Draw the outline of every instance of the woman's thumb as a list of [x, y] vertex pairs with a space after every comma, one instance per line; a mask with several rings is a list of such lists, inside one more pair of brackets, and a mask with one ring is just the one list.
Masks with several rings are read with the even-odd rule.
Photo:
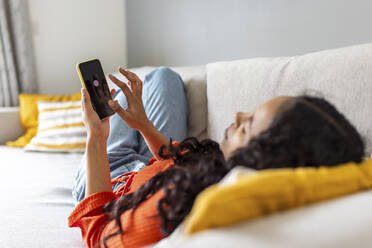
[[110, 100], [109, 99], [108, 104], [112, 110], [113, 109], [124, 121], [126, 113], [126, 112], [119, 104], [117, 100], [113, 101], [114, 100]]
[[108, 104], [113, 110], [116, 110], [117, 108], [117, 104], [112, 100], [110, 100], [109, 99]]

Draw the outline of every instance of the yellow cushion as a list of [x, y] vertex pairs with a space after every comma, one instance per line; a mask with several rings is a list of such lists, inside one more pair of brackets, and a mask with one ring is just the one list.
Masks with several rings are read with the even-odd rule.
[[186, 233], [190, 234], [211, 228], [219, 227], [240, 222], [292, 208], [346, 195], [371, 188], [372, 188], [372, 158], [360, 164], [350, 163], [334, 167], [286, 169], [266, 170], [258, 172], [253, 175], [249, 173], [245, 176], [239, 176], [234, 184], [222, 185], [217, 184], [209, 187], [198, 195], [191, 212], [185, 221], [185, 229]]
[[55, 102], [72, 101], [81, 100], [81, 92], [69, 95], [53, 95], [31, 94], [19, 94], [20, 112], [20, 121], [25, 131], [24, 135], [19, 138], [15, 141], [10, 141], [6, 143], [7, 146], [16, 147], [23, 147], [27, 145], [30, 141], [36, 134], [38, 125], [38, 112], [37, 101], [51, 101]]

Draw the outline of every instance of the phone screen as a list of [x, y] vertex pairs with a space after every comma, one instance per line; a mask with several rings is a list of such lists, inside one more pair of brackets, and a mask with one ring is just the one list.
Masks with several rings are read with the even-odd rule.
[[97, 113], [101, 120], [115, 113], [109, 106], [108, 103], [109, 100], [112, 99], [110, 93], [106, 79], [100, 62], [98, 59], [85, 62], [79, 64], [79, 69], [86, 88], [90, 96], [92, 105], [94, 109]]

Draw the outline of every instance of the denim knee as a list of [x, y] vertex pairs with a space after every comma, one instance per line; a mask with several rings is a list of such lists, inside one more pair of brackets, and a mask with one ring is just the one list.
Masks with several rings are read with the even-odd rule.
[[178, 73], [177, 73], [168, 67], [162, 66], [156, 68], [152, 71], [157, 75], [163, 76], [161, 75], [175, 76], [179, 77]]
[[[177, 82], [183, 86], [183, 82], [179, 74], [168, 67], [161, 66], [156, 68], [150, 73], [147, 75], [145, 81], [155, 81], [162, 84], [164, 86], [174, 86], [174, 82]], [[150, 80], [156, 78], [158, 80]]]

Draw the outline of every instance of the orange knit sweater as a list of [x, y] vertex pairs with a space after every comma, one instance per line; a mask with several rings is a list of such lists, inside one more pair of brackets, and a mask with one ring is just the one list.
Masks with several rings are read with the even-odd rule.
[[[125, 211], [121, 216], [121, 220], [123, 233], [110, 238], [107, 242], [108, 247], [112, 248], [125, 247], [140, 247], [154, 243], [165, 237], [161, 232], [160, 227], [160, 219], [158, 216], [157, 203], [164, 195], [164, 191], [158, 191], [139, 206], [135, 211], [131, 210]], [[81, 228], [82, 236], [84, 243], [89, 247], [93, 247], [98, 242], [103, 240], [103, 238], [117, 231], [118, 229], [116, 222], [113, 220], [107, 223], [108, 215], [103, 212], [103, 206], [116, 198], [115, 192], [98, 192], [87, 197], [78, 204], [68, 218], [68, 223], [69, 227], [77, 227]], [[134, 176], [130, 189], [126, 194], [136, 191], [142, 185], [158, 173], [167, 169], [173, 166], [173, 160], [165, 160], [163, 161], [150, 161], [149, 165], [135, 175]], [[99, 247], [104, 247], [102, 243]]]

